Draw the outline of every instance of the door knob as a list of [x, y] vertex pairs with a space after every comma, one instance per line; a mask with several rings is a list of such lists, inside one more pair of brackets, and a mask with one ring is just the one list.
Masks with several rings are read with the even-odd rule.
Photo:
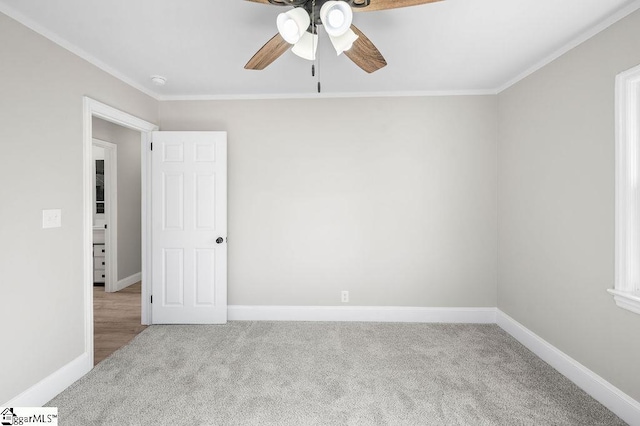
[[219, 244], [223, 243], [224, 239], [222, 237], [218, 237], [216, 240], [216, 243]]

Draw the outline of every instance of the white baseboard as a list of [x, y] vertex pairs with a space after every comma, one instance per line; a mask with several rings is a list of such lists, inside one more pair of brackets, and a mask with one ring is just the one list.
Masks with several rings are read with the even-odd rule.
[[[629, 396], [501, 311], [494, 308], [432, 308], [410, 307], [318, 306], [252, 306], [230, 305], [228, 311], [228, 320], [279, 321], [341, 321], [431, 323], [473, 323], [490, 324], [495, 323], [534, 353], [622, 419], [632, 426], [640, 426], [640, 403]], [[93, 368], [93, 360], [85, 353], [1, 406], [42, 406], [87, 373]]]
[[138, 282], [142, 280], [142, 274], [143, 273], [139, 272], [138, 273], [131, 275], [130, 276], [118, 281], [116, 284], [116, 290], [114, 291], [119, 291]]
[[6, 403], [0, 405], [4, 407], [39, 407], [45, 404], [87, 373], [93, 368], [93, 359], [86, 353], [83, 354], [77, 358], [43, 379]]
[[564, 353], [498, 309], [496, 321], [499, 326], [539, 357], [558, 371], [610, 410], [630, 425], [635, 426], [640, 426], [640, 403], [629, 396], [586, 367]]
[[437, 323], [477, 323], [490, 324], [495, 323], [496, 308], [435, 308], [413, 307], [325, 306], [255, 306], [229, 305], [228, 310], [228, 320], [268, 321], [305, 321], [392, 322]]

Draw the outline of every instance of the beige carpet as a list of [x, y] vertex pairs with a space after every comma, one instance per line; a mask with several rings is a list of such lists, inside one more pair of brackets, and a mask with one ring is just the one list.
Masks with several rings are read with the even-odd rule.
[[153, 326], [146, 329], [129, 344], [98, 365], [95, 369], [48, 404], [59, 407], [61, 425], [503, 425], [620, 425], [622, 421], [496, 326], [492, 325], [232, 322], [224, 326]]

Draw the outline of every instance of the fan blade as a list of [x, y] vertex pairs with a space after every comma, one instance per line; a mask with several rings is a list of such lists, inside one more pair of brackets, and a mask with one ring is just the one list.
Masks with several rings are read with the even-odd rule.
[[245, 66], [244, 69], [262, 70], [264, 69], [277, 59], [292, 46], [285, 41], [279, 33], [278, 33], [261, 48], [249, 61]]
[[443, 0], [370, 0], [370, 4], [365, 7], [358, 7], [358, 4], [363, 4], [364, 2], [356, 0], [354, 3], [354, 7], [352, 8], [354, 12], [362, 12], [383, 10], [414, 6], [431, 3], [442, 1]]
[[289, 4], [282, 0], [275, 0], [273, 3], [268, 0], [247, 0], [247, 1], [264, 4], [271, 5], [283, 6], [287, 6]]
[[382, 68], [388, 64], [382, 55], [372, 42], [356, 27], [352, 24], [351, 28], [358, 36], [358, 38], [350, 49], [344, 52], [346, 56], [362, 69], [368, 73], [372, 73]]

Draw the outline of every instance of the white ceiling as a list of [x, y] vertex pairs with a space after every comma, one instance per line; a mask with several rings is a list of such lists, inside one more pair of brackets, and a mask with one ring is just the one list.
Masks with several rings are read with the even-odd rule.
[[[226, 97], [303, 96], [315, 94], [316, 80], [310, 76], [310, 63], [288, 52], [264, 71], [250, 71], [243, 68], [256, 51], [277, 32], [275, 25], [276, 15], [287, 8], [236, 0], [0, 0], [0, 10], [133, 85], [161, 99], [200, 97]], [[344, 56], [336, 57], [326, 34], [321, 34], [319, 52], [322, 87], [325, 94], [387, 94], [444, 92], [495, 93], [580, 40], [640, 7], [639, 0], [447, 0], [442, 2], [402, 9], [354, 14], [354, 22], [374, 43], [386, 58], [388, 66], [369, 76]], [[156, 73], [169, 79], [165, 87], [154, 86], [148, 78]]]

